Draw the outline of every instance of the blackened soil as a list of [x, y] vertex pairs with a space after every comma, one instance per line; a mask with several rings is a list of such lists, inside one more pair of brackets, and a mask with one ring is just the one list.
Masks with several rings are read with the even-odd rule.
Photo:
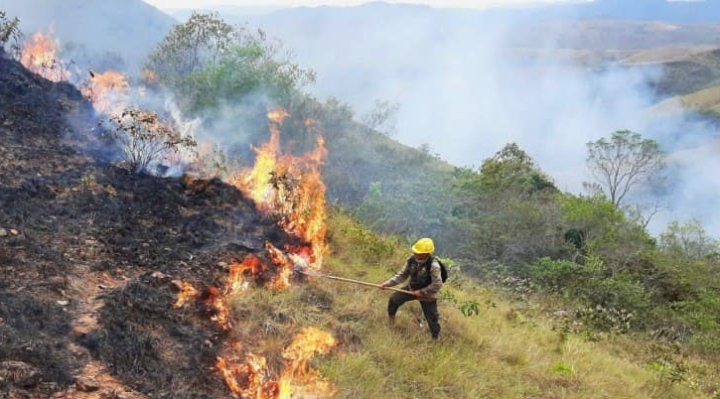
[[[67, 84], [47, 82], [0, 54], [0, 398], [95, 397], [217, 398], [229, 396], [219, 376], [211, 370], [225, 337], [211, 321], [192, 307], [176, 309], [172, 305], [177, 297], [176, 280], [188, 281], [200, 289], [224, 286], [228, 263], [262, 249], [266, 239], [279, 246], [288, 238], [272, 222], [262, 217], [238, 190], [218, 180], [167, 179], [131, 174], [100, 157], [113, 153], [112, 143], [99, 132], [90, 107], [75, 88]], [[16, 361], [41, 374], [39, 380], [3, 373], [3, 366]], [[100, 384], [93, 397], [79, 389], [79, 378], [94, 378]]]

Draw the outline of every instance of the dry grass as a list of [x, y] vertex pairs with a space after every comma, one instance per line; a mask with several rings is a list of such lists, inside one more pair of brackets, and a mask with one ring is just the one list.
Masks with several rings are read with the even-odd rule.
[[[277, 364], [279, 354], [290, 342], [295, 333], [306, 326], [315, 326], [332, 333], [339, 343], [330, 354], [313, 359], [310, 364], [337, 387], [337, 398], [378, 398], [395, 399], [418, 398], [494, 398], [634, 398], [711, 398], [712, 394], [693, 387], [690, 379], [673, 383], [649, 363], [645, 342], [631, 337], [618, 337], [591, 342], [578, 335], [566, 334], [553, 330], [553, 321], [537, 308], [519, 306], [488, 289], [475, 286], [470, 282], [453, 280], [444, 287], [460, 303], [471, 299], [480, 303], [480, 315], [465, 317], [450, 300], [442, 300], [440, 304], [442, 331], [439, 342], [432, 341], [423, 319], [419, 304], [412, 301], [399, 310], [395, 328], [387, 324], [386, 308], [389, 291], [328, 279], [309, 279], [297, 282], [290, 289], [278, 292], [261, 289], [249, 290], [236, 298], [233, 303], [238, 322], [235, 332], [246, 348]], [[365, 246], [367, 238], [347, 216], [334, 214], [331, 223], [333, 254], [327, 258], [324, 273], [378, 283], [392, 275], [407, 253], [399, 247], [387, 257], [371, 264], [351, 255]]]
[[[407, 303], [398, 313], [396, 326], [392, 328], [386, 324], [386, 303], [389, 293], [362, 286], [327, 280], [307, 281], [287, 296], [302, 296], [305, 290], [321, 290], [333, 298], [332, 309], [315, 318], [307, 308], [295, 309], [309, 315], [307, 322], [320, 323], [340, 337], [341, 345], [330, 355], [316, 362], [322, 374], [336, 384], [339, 398], [523, 398], [702, 398], [711, 395], [689, 387], [687, 383], [671, 383], [644, 363], [639, 353], [626, 350], [629, 340], [620, 345], [612, 340], [590, 342], [578, 335], [565, 335], [553, 330], [551, 320], [535, 313], [526, 315], [510, 302], [487, 290], [467, 288], [457, 289], [458, 282], [451, 282], [443, 289], [450, 290], [458, 300], [473, 298], [481, 304], [490, 299], [496, 306], [483, 306], [480, 316], [466, 317], [448, 301], [442, 301], [440, 307], [443, 330], [439, 342], [432, 342], [426, 326], [419, 326], [417, 320], [422, 314], [417, 303]], [[326, 272], [353, 278], [362, 276], [365, 281], [380, 282], [392, 274], [393, 268], [389, 264], [398, 260], [389, 258], [387, 266], [363, 265], [362, 260], [345, 257], [346, 248], [353, 248], [353, 237], [342, 234], [352, 222], [343, 216], [334, 215], [333, 244], [343, 243], [328, 260], [330, 267]], [[642, 347], [644, 342], [632, 341], [635, 348]]]
[[678, 116], [685, 112], [687, 108], [694, 108], [700, 110], [708, 110], [720, 113], [720, 86], [716, 86], [705, 89], [689, 94], [666, 99], [650, 107], [645, 111], [647, 116], [664, 117]]
[[715, 48], [715, 46], [704, 45], [702, 46], [674, 46], [645, 49], [630, 52], [622, 60], [623, 63], [629, 65], [641, 65], [665, 63], [670, 62], [686, 60], [690, 57], [707, 52]]
[[698, 91], [681, 97], [681, 102], [687, 107], [691, 107], [699, 109], [705, 109], [720, 112], [720, 86], [713, 87]]

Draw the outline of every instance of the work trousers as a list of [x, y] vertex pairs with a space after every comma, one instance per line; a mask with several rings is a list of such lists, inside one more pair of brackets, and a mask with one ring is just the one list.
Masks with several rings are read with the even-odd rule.
[[[424, 315], [429, 327], [433, 339], [437, 339], [440, 333], [439, 314], [437, 304], [437, 300], [424, 300], [420, 302]], [[389, 297], [388, 308], [388, 316], [393, 319], [400, 306], [409, 301], [418, 300], [417, 296], [401, 292], [395, 292]]]

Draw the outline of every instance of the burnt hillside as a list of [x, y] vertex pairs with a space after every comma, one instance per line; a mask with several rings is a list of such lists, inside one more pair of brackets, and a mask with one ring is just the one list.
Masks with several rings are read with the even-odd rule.
[[165, 179], [130, 174], [94, 156], [109, 145], [98, 131], [91, 107], [72, 85], [50, 82], [28, 72], [18, 63], [0, 55], [0, 264], [0, 398], [147, 398], [217, 398], [229, 396], [223, 380], [211, 370], [222, 342], [228, 338], [208, 317], [213, 310], [203, 305], [174, 309], [180, 281], [189, 281], [200, 289], [224, 286], [228, 263], [262, 247], [266, 239], [280, 246], [288, 238], [273, 222], [256, 213], [254, 205], [236, 189], [217, 180]]

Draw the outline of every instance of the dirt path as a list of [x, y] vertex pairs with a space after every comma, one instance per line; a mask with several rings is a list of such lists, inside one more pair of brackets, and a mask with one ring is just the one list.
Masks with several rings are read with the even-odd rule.
[[[119, 277], [114, 277], [106, 271], [96, 271], [86, 262], [77, 262], [67, 276], [67, 299], [73, 306], [72, 334], [77, 340], [81, 340], [98, 328], [98, 314], [105, 304], [103, 297], [105, 293], [111, 290], [123, 288], [133, 278], [122, 273]], [[75, 376], [76, 383], [64, 391], [54, 394], [53, 398], [100, 399], [147, 399], [147, 396], [141, 394], [128, 387], [111, 375], [107, 367], [103, 362], [93, 359], [88, 349], [80, 345], [73, 343], [70, 349], [79, 358], [88, 359], [84, 366]], [[86, 239], [83, 247], [78, 249], [78, 258], [85, 259], [98, 259], [103, 249], [103, 245], [93, 239]]]

